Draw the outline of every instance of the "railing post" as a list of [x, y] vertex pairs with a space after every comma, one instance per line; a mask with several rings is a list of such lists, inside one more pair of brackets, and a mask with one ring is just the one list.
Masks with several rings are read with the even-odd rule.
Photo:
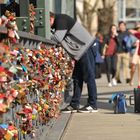
[[23, 17], [29, 17], [29, 0], [19, 0], [20, 12], [20, 16]]
[[75, 14], [74, 16], [75, 12], [74, 14], [75, 6], [74, 8], [75, 4], [74, 2], [76, 1], [72, 0], [62, 0], [61, 5], [62, 9], [61, 7], [61, 12], [70, 16], [74, 18], [75, 18]]
[[37, 0], [36, 16], [35, 28], [37, 33], [37, 35], [44, 37], [48, 39], [50, 39], [50, 27], [49, 12], [50, 4], [49, 0]]
[[56, 0], [55, 3], [55, 13], [61, 13], [61, 5], [62, 7], [61, 2], [63, 0]]
[[29, 14], [29, 0], [19, 0], [20, 17], [17, 17], [16, 19], [18, 27], [20, 31], [24, 31], [29, 32], [30, 31], [30, 27]]

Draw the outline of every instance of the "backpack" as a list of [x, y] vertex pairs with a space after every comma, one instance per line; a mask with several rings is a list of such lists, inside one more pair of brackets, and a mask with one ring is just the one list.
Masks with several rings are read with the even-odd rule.
[[137, 40], [137, 39], [134, 35], [130, 34], [128, 35], [126, 35], [123, 40], [124, 41], [125, 49], [127, 52], [131, 52], [132, 48], [134, 45], [134, 44]]
[[116, 93], [115, 95], [114, 93], [109, 101], [110, 104], [113, 100], [114, 107], [113, 105], [115, 115], [117, 113], [126, 113], [127, 111], [127, 105], [125, 95], [122, 93]]

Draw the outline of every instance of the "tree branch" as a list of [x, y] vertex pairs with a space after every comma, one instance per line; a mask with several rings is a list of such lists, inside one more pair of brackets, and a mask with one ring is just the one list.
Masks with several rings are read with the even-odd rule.
[[111, 6], [109, 7], [112, 8], [113, 8], [117, 1], [118, 0], [114, 0]]
[[96, 10], [96, 8], [98, 4], [99, 0], [96, 0], [95, 4], [94, 5], [90, 11], [92, 13], [94, 13]]
[[105, 9], [106, 5], [106, 0], [102, 0], [103, 6]]
[[83, 20], [83, 16], [78, 7], [77, 6], [76, 12], [79, 17], [82, 22]]

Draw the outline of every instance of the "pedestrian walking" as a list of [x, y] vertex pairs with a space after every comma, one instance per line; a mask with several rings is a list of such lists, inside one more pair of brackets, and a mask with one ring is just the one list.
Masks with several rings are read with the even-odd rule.
[[105, 59], [106, 71], [108, 83], [109, 88], [110, 87], [112, 87], [112, 85], [116, 86], [117, 84], [115, 77], [116, 75], [116, 71], [117, 57], [117, 53], [118, 37], [117, 29], [116, 25], [112, 24], [114, 25], [111, 25], [109, 32], [109, 33], [106, 37], [103, 50], [103, 58]]
[[126, 26], [125, 22], [121, 21], [120, 23], [119, 21], [119, 29], [118, 34], [119, 44], [117, 48], [117, 66], [116, 77], [117, 83], [121, 83], [120, 76], [120, 70], [122, 65], [123, 72], [123, 76], [127, 84], [128, 83], [130, 82], [130, 70], [129, 65], [130, 67], [129, 63], [130, 65], [130, 52], [128, 48], [127, 47], [127, 41], [125, 40], [129, 34], [130, 34], [126, 28]]
[[102, 75], [101, 66], [104, 61], [102, 57], [101, 56], [103, 45], [103, 37], [101, 33], [99, 32], [97, 32], [95, 36], [96, 36], [94, 43], [94, 47], [96, 47], [97, 52], [96, 50], [95, 64], [95, 78], [97, 79], [101, 78]]

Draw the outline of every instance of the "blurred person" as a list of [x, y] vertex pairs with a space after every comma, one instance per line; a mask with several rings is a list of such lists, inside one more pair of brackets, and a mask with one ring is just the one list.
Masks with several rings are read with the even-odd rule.
[[95, 65], [95, 77], [96, 79], [101, 78], [101, 65], [104, 61], [101, 56], [101, 52], [103, 45], [103, 35], [99, 32], [97, 32], [95, 36], [96, 37], [94, 43], [94, 48], [95, 46], [97, 50], [96, 50]]
[[128, 30], [139, 40], [137, 40], [135, 45], [136, 47], [136, 48], [132, 57], [131, 65], [131, 69], [130, 74], [131, 76], [129, 85], [130, 84], [132, 87], [133, 83], [133, 79], [136, 68], [137, 65], [138, 67], [138, 88], [140, 88], [140, 24], [138, 24], [135, 29]]
[[119, 27], [118, 36], [119, 44], [117, 48], [117, 66], [116, 77], [117, 83], [122, 83], [120, 79], [120, 70], [122, 65], [124, 80], [125, 78], [126, 83], [129, 83], [130, 81], [130, 70], [129, 68], [130, 64], [129, 66], [130, 62], [130, 53], [128, 49], [127, 48], [125, 40], [125, 37], [129, 36], [129, 34], [130, 34], [126, 28], [126, 26], [125, 22], [122, 21], [120, 22], [119, 23], [118, 29]]
[[117, 84], [115, 77], [116, 75], [116, 68], [117, 60], [117, 56], [116, 51], [117, 53], [118, 37], [117, 29], [116, 25], [112, 24], [114, 25], [111, 25], [109, 32], [110, 33], [106, 36], [105, 43], [103, 50], [103, 58], [105, 59], [106, 71], [108, 83], [109, 88], [110, 87], [112, 87], [112, 85], [116, 86]]
[[[74, 88], [72, 99], [69, 105], [65, 108], [61, 110], [63, 113], [82, 112], [80, 113], [98, 112], [97, 105], [97, 92], [95, 80], [95, 57], [96, 53], [93, 46], [94, 42], [94, 38], [89, 35], [88, 31], [79, 23], [69, 16], [65, 14], [56, 14], [50, 13], [50, 19], [51, 29], [53, 30], [52, 39], [57, 42], [61, 44], [63, 48], [72, 51], [74, 51], [75, 55], [73, 56], [75, 60], [75, 64], [72, 79], [73, 77], [73, 82]], [[80, 108], [80, 101], [83, 85], [84, 82], [86, 82], [88, 91], [88, 98], [87, 103], [84, 107]], [[85, 48], [87, 48], [86, 49], [82, 55], [83, 56], [79, 56], [80, 52], [80, 50]], [[72, 50], [70, 49], [73, 48]]]

